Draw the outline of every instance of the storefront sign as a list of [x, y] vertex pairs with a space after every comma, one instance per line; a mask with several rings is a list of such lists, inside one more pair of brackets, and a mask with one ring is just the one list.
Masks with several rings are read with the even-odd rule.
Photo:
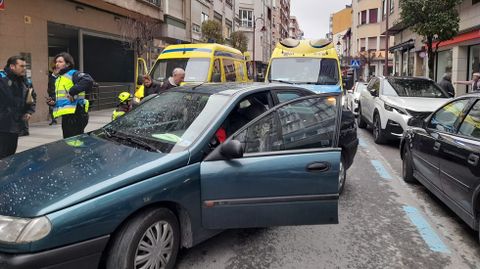
[[5, 8], [5, 0], [0, 0], [0, 10], [4, 10]]

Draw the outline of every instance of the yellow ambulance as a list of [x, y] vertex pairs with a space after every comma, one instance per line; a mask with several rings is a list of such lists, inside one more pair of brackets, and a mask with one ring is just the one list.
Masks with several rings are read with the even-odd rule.
[[[239, 50], [223, 45], [213, 43], [211, 44], [183, 44], [167, 46], [158, 57], [152, 69], [149, 73], [155, 83], [161, 83], [170, 76], [175, 68], [179, 67], [185, 69], [185, 83], [212, 82], [224, 83], [225, 82], [246, 82], [251, 81], [246, 63], [248, 56], [241, 53]], [[135, 94], [135, 99], [140, 99], [144, 97], [143, 87], [138, 85], [141, 80], [137, 80], [137, 90]], [[138, 70], [136, 74], [141, 74]]]
[[277, 43], [268, 65], [266, 77], [266, 82], [278, 82], [301, 85], [316, 93], [333, 92], [343, 92], [343, 85], [339, 60], [337, 53], [332, 43], [328, 40], [323, 39], [315, 40], [298, 40], [287, 38]]

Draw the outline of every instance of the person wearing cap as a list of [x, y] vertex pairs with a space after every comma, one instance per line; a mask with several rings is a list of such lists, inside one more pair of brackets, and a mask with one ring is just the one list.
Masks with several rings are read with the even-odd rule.
[[472, 79], [469, 81], [455, 81], [454, 84], [467, 85], [471, 85], [471, 92], [480, 92], [480, 73], [478, 72], [476, 72], [472, 74]]
[[119, 103], [116, 108], [113, 112], [112, 116], [112, 120], [114, 120], [128, 112], [132, 110], [132, 95], [128, 92], [121, 92], [118, 97]]

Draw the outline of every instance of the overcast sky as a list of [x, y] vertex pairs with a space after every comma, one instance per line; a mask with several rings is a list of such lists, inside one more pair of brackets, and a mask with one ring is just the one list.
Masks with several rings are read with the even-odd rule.
[[344, 8], [346, 4], [351, 4], [351, 0], [291, 0], [291, 10], [290, 14], [297, 17], [301, 30], [303, 30], [305, 34], [305, 38], [325, 38], [325, 34], [329, 32], [329, 20], [330, 14], [339, 11]]

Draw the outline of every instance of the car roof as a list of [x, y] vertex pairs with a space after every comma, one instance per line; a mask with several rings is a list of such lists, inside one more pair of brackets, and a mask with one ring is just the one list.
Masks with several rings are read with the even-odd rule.
[[[267, 83], [261, 82], [239, 83], [231, 82], [233, 83], [208, 83], [190, 84], [172, 89], [172, 90], [185, 92], [185, 91], [212, 95], [215, 94], [231, 96], [241, 93], [252, 91], [272, 89], [294, 89], [313, 92], [307, 88], [301, 85], [292, 85], [281, 83]], [[337, 92], [332, 91], [333, 94]]]
[[421, 77], [401, 76], [377, 76], [377, 78], [384, 79], [392, 79], [407, 80], [411, 80], [434, 81], [430, 79], [429, 78]]

